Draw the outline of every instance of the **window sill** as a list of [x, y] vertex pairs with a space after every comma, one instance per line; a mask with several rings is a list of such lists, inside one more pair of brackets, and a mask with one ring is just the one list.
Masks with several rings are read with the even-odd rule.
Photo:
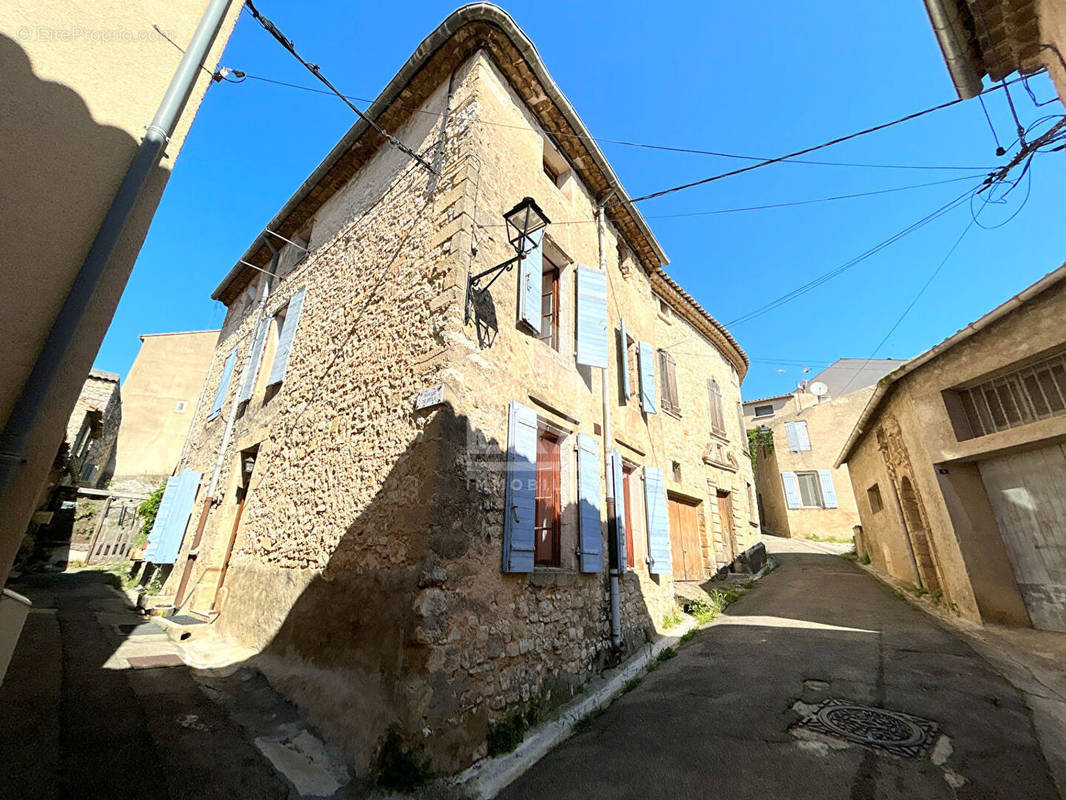
[[677, 411], [670, 410], [660, 406], [660, 408], [664, 414], [665, 414], [679, 420], [682, 419], [681, 413]]
[[739, 467], [738, 466], [708, 458], [703, 458], [703, 462], [707, 465], [735, 473], [739, 471]]
[[577, 584], [581, 574], [575, 571], [558, 567], [536, 566], [530, 576], [530, 585], [536, 587], [571, 587]]
[[711, 437], [717, 439], [722, 442], [727, 444], [731, 444], [731, 443], [724, 431], [720, 432], [716, 430], [712, 429], [710, 432]]

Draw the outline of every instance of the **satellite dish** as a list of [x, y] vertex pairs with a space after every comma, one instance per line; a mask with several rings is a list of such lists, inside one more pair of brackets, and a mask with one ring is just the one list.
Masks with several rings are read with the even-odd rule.
[[808, 385], [808, 391], [820, 398], [826, 396], [829, 392], [829, 388], [826, 383], [819, 381], [815, 381]]

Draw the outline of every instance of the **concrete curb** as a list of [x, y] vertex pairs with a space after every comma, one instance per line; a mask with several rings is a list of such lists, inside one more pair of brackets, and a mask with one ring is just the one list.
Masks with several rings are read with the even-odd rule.
[[693, 617], [686, 617], [671, 633], [644, 647], [626, 662], [594, 679], [588, 689], [576, 700], [563, 708], [558, 717], [534, 729], [514, 751], [498, 757], [482, 759], [458, 775], [452, 782], [476, 800], [490, 800], [552, 750], [555, 746], [569, 738], [578, 722], [590, 714], [606, 707], [623, 692], [626, 683], [641, 674], [666, 648], [678, 644], [683, 635], [700, 626]]
[[[686, 634], [693, 630], [710, 628], [719, 623], [720, 617], [702, 625], [690, 616], [684, 615], [684, 620], [667, 635], [644, 647], [626, 662], [594, 679], [587, 690], [570, 704], [563, 707], [557, 717], [533, 730], [514, 751], [498, 757], [482, 759], [452, 779], [451, 783], [476, 800], [490, 800], [529, 769], [555, 747], [570, 737], [577, 723], [589, 715], [608, 706], [623, 693], [627, 682], [643, 674], [645, 670], [666, 648], [676, 646]], [[779, 564], [769, 555], [766, 564], [756, 573], [750, 576], [750, 580], [756, 581], [771, 573]]]

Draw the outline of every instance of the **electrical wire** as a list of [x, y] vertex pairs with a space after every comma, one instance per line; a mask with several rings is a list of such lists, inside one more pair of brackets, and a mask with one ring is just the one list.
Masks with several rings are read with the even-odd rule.
[[437, 170], [417, 153], [379, 125], [344, 96], [322, 73], [318, 65], [306, 61], [296, 50], [292, 41], [286, 37], [275, 24], [260, 13], [251, 0], [245, 0], [244, 4], [256, 21], [298, 61], [320, 81], [325, 85], [355, 113], [393, 146], [413, 159], [434, 175], [440, 176]]

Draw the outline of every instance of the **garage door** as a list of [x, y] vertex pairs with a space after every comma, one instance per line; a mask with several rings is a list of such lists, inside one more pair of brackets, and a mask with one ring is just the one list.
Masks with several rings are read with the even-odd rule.
[[998, 527], [1013, 562], [1016, 578], [1034, 627], [1047, 630], [1066, 631], [1066, 451], [1061, 444], [981, 462], [980, 471], [995, 514]]

